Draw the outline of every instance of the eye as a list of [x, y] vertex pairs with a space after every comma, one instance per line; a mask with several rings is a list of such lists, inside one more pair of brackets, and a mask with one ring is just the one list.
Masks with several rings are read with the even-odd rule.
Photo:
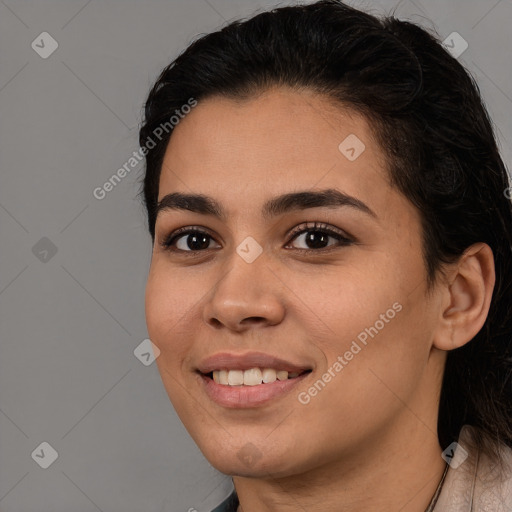
[[[292, 241], [302, 239], [302, 241], [307, 247], [299, 247], [299, 250], [306, 252], [319, 252], [330, 247], [334, 245], [339, 246], [344, 246], [354, 244], [353, 240], [349, 238], [342, 232], [330, 227], [325, 224], [315, 222], [311, 225], [309, 224], [298, 226], [292, 234]], [[337, 240], [334, 244], [329, 244], [329, 238]]]
[[179, 251], [192, 253], [202, 251], [206, 249], [211, 249], [210, 242], [213, 241], [213, 237], [207, 232], [196, 227], [192, 226], [192, 227], [181, 228], [173, 232], [162, 241], [161, 245], [165, 250], [174, 251]]

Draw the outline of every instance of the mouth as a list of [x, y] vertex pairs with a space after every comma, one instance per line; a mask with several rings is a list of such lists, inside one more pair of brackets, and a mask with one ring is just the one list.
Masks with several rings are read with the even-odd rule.
[[[228, 384], [224, 384], [216, 382], [215, 371], [205, 374], [198, 372], [201, 382], [202, 388], [208, 398], [220, 406], [231, 409], [244, 409], [260, 407], [284, 399], [292, 393], [290, 392], [312, 373], [312, 370], [306, 370], [296, 375], [288, 376], [284, 379], [284, 373], [280, 375], [281, 381], [277, 376], [277, 371], [275, 380], [264, 382], [249, 384], [238, 383], [241, 382], [240, 375], [241, 371], [237, 370], [233, 371], [219, 370], [220, 377], [225, 383], [225, 376], [223, 372], [227, 373]], [[242, 373], [250, 372], [253, 373], [255, 369], [249, 369]], [[228, 383], [231, 378], [232, 384]]]
[[292, 390], [311, 374], [314, 368], [310, 365], [301, 363], [293, 363], [277, 357], [262, 353], [251, 352], [246, 354], [219, 353], [202, 361], [196, 371], [202, 390], [211, 401], [225, 408], [238, 409], [259, 407], [281, 400], [290, 395]]

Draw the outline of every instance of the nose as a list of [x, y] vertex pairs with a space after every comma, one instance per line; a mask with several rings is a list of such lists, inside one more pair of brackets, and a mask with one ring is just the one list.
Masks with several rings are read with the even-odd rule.
[[210, 292], [204, 306], [203, 313], [204, 321], [215, 329], [226, 328], [233, 331], [242, 332], [250, 328], [271, 326], [280, 323], [284, 317], [284, 286], [269, 267], [263, 254], [252, 263], [248, 263], [235, 253], [229, 263], [229, 267]]

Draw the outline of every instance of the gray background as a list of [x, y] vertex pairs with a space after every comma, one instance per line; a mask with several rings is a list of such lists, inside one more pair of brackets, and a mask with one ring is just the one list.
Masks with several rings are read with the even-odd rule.
[[[101, 201], [92, 195], [138, 149], [137, 131], [146, 94], [160, 70], [197, 35], [216, 29], [226, 22], [276, 4], [270, 1], [192, 0], [173, 1], [69, 0], [64, 1], [0, 0], [0, 315], [0, 512], [186, 512], [192, 507], [203, 512], [222, 500], [231, 490], [230, 479], [214, 470], [195, 447], [173, 410], [154, 364], [145, 366], [133, 352], [147, 336], [144, 315], [144, 288], [152, 249], [143, 210], [136, 197], [141, 163]], [[512, 17], [512, 0], [404, 0], [400, 1], [353, 1], [349, 3], [382, 12], [397, 6], [396, 15], [430, 27], [434, 23], [442, 39], [456, 30], [470, 45], [458, 59], [475, 75], [497, 128], [504, 157], [510, 170], [512, 142], [512, 90], [509, 27]], [[44, 31], [48, 31], [60, 46], [45, 60], [30, 45]], [[39, 466], [33, 452], [49, 458], [49, 451], [37, 447], [47, 441], [58, 453], [58, 458], [46, 470]]]

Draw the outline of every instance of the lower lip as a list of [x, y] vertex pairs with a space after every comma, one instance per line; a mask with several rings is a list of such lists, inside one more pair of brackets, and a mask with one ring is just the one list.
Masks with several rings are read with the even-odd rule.
[[282, 396], [289, 392], [307, 377], [312, 372], [308, 372], [294, 378], [281, 381], [277, 380], [273, 383], [261, 384], [253, 386], [232, 386], [219, 384], [215, 383], [212, 379], [202, 374], [199, 375], [204, 384], [206, 393], [210, 399], [222, 406], [230, 408], [248, 408], [257, 407], [267, 403], [274, 399]]

